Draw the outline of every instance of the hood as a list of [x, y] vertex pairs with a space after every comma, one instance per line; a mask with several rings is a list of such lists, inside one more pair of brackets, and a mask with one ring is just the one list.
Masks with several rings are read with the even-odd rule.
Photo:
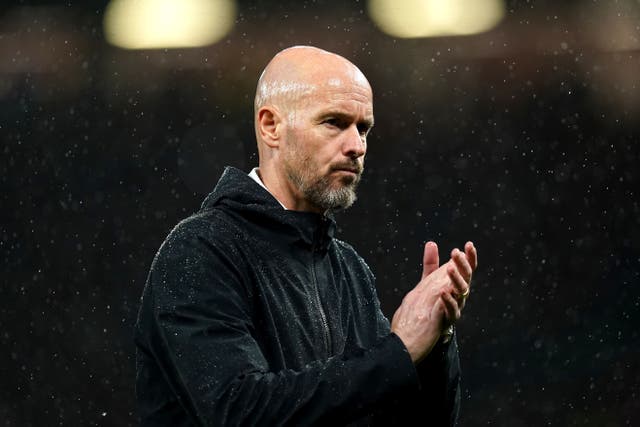
[[216, 209], [220, 209], [243, 217], [246, 221], [268, 227], [271, 230], [288, 236], [293, 240], [299, 240], [318, 249], [325, 249], [333, 238], [336, 226], [335, 220], [330, 212], [324, 215], [315, 213], [285, 210], [273, 196], [256, 182], [246, 173], [236, 168], [227, 166], [214, 189], [204, 200], [201, 207], [201, 212]]

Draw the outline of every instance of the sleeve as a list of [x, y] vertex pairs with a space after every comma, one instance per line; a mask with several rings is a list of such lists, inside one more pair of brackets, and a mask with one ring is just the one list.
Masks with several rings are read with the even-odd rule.
[[223, 248], [192, 233], [176, 232], [164, 244], [156, 258], [149, 277], [143, 303], [151, 313], [141, 334], [149, 334], [148, 345], [165, 380], [192, 421], [198, 425], [305, 425], [348, 422], [360, 416], [382, 401], [404, 390], [417, 390], [418, 384], [415, 369], [406, 349], [397, 336], [388, 333], [374, 347], [348, 355], [344, 354], [310, 363], [303, 369], [272, 371], [252, 333], [253, 321], [250, 296], [244, 284], [243, 274], [238, 267], [238, 256], [231, 247]]
[[460, 385], [460, 369], [457, 345], [455, 338], [446, 344], [439, 342], [427, 357], [417, 365], [416, 370], [418, 374], [420, 384], [417, 391], [406, 393], [399, 398], [393, 400], [376, 412], [373, 425], [380, 426], [423, 425], [428, 426], [453, 426], [457, 424], [461, 398]]
[[[432, 350], [415, 368], [419, 381], [418, 390], [407, 392], [396, 399], [392, 399], [387, 405], [381, 406], [374, 416], [373, 424], [377, 426], [415, 425], [434, 426], [453, 426], [457, 424], [461, 398], [460, 381], [460, 364], [456, 337], [455, 332], [448, 344], [439, 340]], [[379, 309], [379, 323], [381, 330], [390, 329], [389, 321]]]
[[452, 339], [446, 344], [440, 340], [428, 356], [416, 366], [421, 386], [422, 414], [426, 405], [427, 414], [433, 414], [428, 417], [433, 426], [453, 426], [457, 424], [461, 398], [460, 375], [460, 364], [456, 337], [454, 332]]

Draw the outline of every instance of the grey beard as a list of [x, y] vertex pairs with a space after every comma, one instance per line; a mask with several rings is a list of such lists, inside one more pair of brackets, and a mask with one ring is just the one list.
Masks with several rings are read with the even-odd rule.
[[296, 173], [288, 172], [289, 177], [308, 201], [314, 205], [319, 207], [324, 210], [330, 210], [335, 211], [349, 208], [357, 199], [355, 190], [360, 179], [359, 177], [353, 182], [338, 189], [330, 189], [330, 181], [328, 177], [323, 177], [308, 185], [304, 181], [301, 175]]

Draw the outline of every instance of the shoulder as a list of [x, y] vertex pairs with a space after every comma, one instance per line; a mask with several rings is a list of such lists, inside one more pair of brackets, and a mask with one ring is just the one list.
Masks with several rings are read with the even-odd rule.
[[350, 256], [354, 256], [360, 258], [362, 258], [360, 256], [354, 248], [353, 246], [346, 242], [336, 238], [333, 238], [333, 241], [341, 252]]
[[237, 265], [242, 254], [243, 248], [242, 239], [239, 235], [238, 228], [225, 213], [217, 209], [212, 209], [204, 212], [198, 212], [181, 221], [171, 230], [158, 250], [154, 259], [154, 266], [166, 263], [174, 264], [179, 262], [188, 264], [197, 261], [202, 261], [213, 258], [230, 265]]
[[209, 210], [195, 213], [179, 222], [169, 233], [162, 246], [176, 244], [195, 243], [199, 241], [216, 245], [227, 244], [236, 240], [236, 234], [231, 220], [223, 211], [216, 209]]
[[185, 300], [191, 300], [194, 295], [208, 294], [236, 289], [232, 292], [242, 292], [243, 284], [247, 282], [246, 275], [250, 265], [250, 249], [230, 226], [223, 213], [211, 210], [203, 214], [197, 213], [179, 222], [170, 232], [158, 250], [152, 262], [147, 282], [156, 289], [158, 296], [170, 300], [182, 295]]

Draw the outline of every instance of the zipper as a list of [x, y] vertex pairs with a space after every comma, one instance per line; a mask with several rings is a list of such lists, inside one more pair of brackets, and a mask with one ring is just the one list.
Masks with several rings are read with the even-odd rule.
[[326, 357], [329, 358], [331, 355], [331, 343], [330, 336], [329, 327], [325, 311], [324, 311], [320, 297], [319, 288], [316, 273], [316, 246], [314, 241], [312, 248], [312, 274], [316, 301], [322, 325], [326, 353]]

